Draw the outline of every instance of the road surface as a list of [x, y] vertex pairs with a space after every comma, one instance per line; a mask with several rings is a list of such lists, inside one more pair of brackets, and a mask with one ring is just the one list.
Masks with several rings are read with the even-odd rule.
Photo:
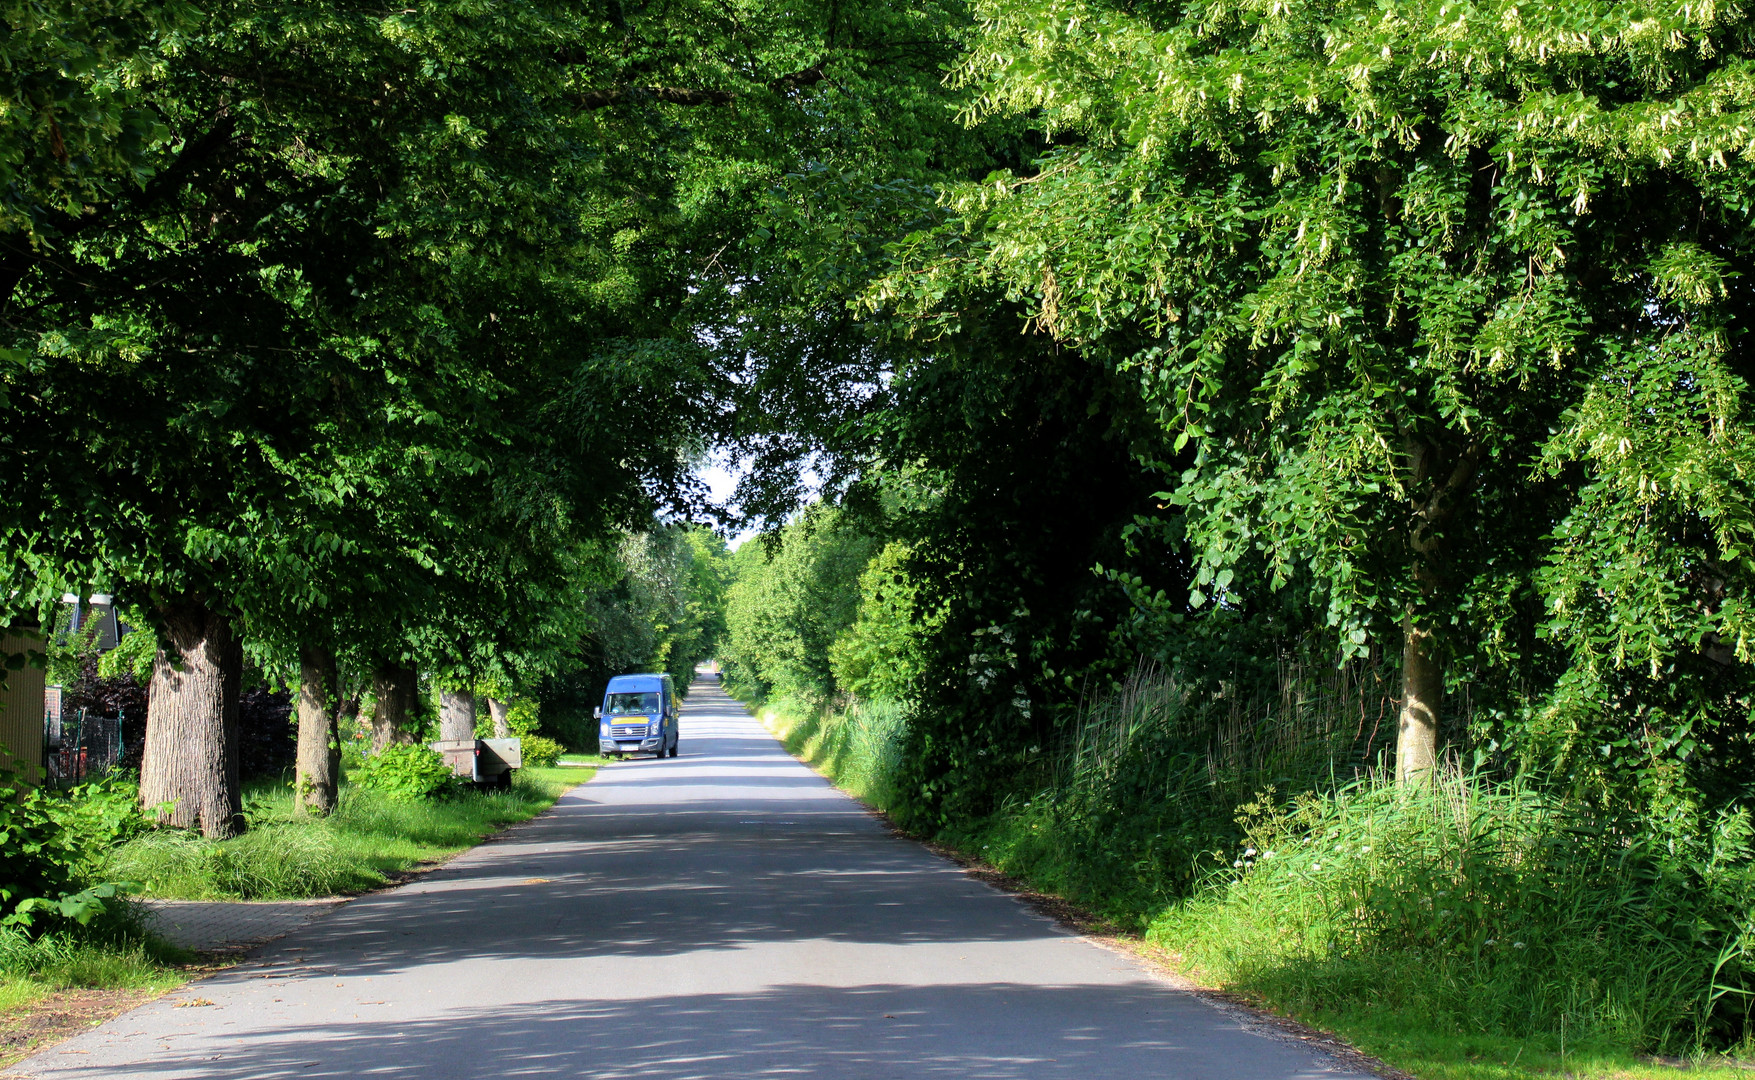
[[1074, 936], [914, 844], [900, 838], [791, 757], [712, 681], [698, 682], [683, 712], [680, 759], [639, 759], [605, 768], [541, 816], [405, 887], [363, 897], [259, 951], [250, 962], [198, 983], [15, 1065], [3, 1075], [65, 1078], [356, 1078], [590, 1077], [599, 1080], [796, 1077], [847, 1080], [962, 1078], [1253, 1080], [1360, 1077], [1303, 1044], [1258, 1028], [1158, 979], [1135, 961]]

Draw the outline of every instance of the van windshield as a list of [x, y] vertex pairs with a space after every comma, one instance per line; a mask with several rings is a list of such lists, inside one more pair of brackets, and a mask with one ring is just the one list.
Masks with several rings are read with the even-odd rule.
[[660, 695], [657, 691], [647, 693], [615, 693], [608, 695], [608, 703], [607, 714], [612, 715], [623, 715], [657, 713], [660, 709]]

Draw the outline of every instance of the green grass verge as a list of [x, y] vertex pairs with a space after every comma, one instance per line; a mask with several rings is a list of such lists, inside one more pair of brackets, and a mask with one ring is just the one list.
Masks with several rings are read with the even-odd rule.
[[[194, 976], [178, 964], [191, 958], [185, 952], [139, 936], [54, 934], [31, 939], [14, 930], [0, 931], [0, 1068], [84, 1027], [138, 1003], [141, 998], [174, 989]], [[73, 992], [76, 1000], [69, 1002], [63, 992]]]
[[591, 778], [594, 768], [565, 767], [519, 769], [510, 789], [463, 793], [451, 798], [426, 801], [400, 800], [376, 791], [343, 784], [337, 810], [325, 819], [294, 816], [290, 789], [279, 783], [256, 783], [245, 791], [251, 828], [238, 838], [214, 842], [188, 832], [152, 831], [118, 846], [103, 863], [102, 878], [141, 883], [146, 897], [172, 899], [296, 899], [359, 893], [385, 884], [398, 875], [472, 846], [506, 825], [527, 820], [549, 808], [568, 789]]
[[0, 931], [0, 1010], [13, 1010], [55, 991], [71, 989], [132, 989], [161, 990], [180, 985], [187, 977], [170, 965], [190, 958], [185, 952], [148, 939], [89, 940], [70, 935], [49, 935], [33, 939], [12, 931]]
[[783, 701], [752, 709], [757, 717], [781, 742], [784, 748], [853, 796], [880, 809], [888, 809], [894, 796], [889, 780], [895, 775], [897, 739], [903, 720], [900, 706], [889, 702], [857, 703], [844, 712], [799, 707]]
[[[932, 838], [1044, 892], [1064, 897], [1097, 914], [1112, 932], [1171, 962], [1198, 981], [1253, 1001], [1264, 1008], [1334, 1034], [1393, 1068], [1427, 1080], [1525, 1080], [1561, 1076], [1579, 1080], [1655, 1080], [1660, 1077], [1746, 1078], [1750, 1072], [1736, 1059], [1710, 1054], [1686, 1061], [1653, 1058], [1635, 1051], [1628, 1039], [1560, 1030], [1546, 1030], [1538, 1017], [1525, 1017], [1516, 1035], [1480, 1029], [1520, 1026], [1504, 1017], [1505, 1000], [1476, 1011], [1464, 992], [1427, 965], [1399, 962], [1392, 948], [1348, 975], [1296, 963], [1298, 949], [1284, 944], [1309, 924], [1295, 906], [1323, 907], [1320, 899], [1266, 878], [1257, 889], [1202, 889], [1190, 901], [1163, 894], [1152, 870], [1102, 845], [1067, 843], [1066, 825], [1053, 807], [1015, 801], [996, 814]], [[840, 714], [777, 703], [755, 707], [756, 715], [788, 750], [849, 793], [882, 810], [892, 808], [894, 796], [885, 779], [893, 767], [895, 717], [880, 708]], [[1627, 979], [1638, 959], [1558, 955], [1552, 959], [1579, 969], [1565, 974], [1593, 984], [1597, 975]], [[1560, 987], [1562, 1010], [1598, 987]], [[1528, 976], [1531, 965], [1507, 968], [1501, 982]], [[1624, 987], [1619, 1000], [1649, 1006]], [[1433, 881], [1404, 882], [1410, 889], [1433, 889]], [[1305, 857], [1312, 866], [1328, 858], [1313, 851]], [[1531, 987], [1510, 988], [1526, 997]]]

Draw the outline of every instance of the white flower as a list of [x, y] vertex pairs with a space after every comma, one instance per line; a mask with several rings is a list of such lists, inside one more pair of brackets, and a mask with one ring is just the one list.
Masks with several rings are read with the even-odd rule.
[[1512, 943], [1514, 944], [1511, 946], [1516, 949], [1522, 949], [1526, 946], [1522, 941]]
[[1322, 868], [1322, 864], [1318, 863], [1314, 863], [1312, 869], [1315, 871], [1320, 871]]
[[1269, 850], [1262, 855], [1262, 859], [1272, 858], [1275, 854], [1273, 850]]
[[1484, 943], [1485, 946], [1490, 947], [1496, 945], [1496, 939], [1487, 939]]
[[1369, 853], [1372, 850], [1370, 845], [1365, 845], [1360, 848], [1360, 853], [1363, 854]]
[[1234, 861], [1233, 866], [1235, 868], [1240, 868], [1244, 865], [1242, 860], [1240, 859]]
[[1257, 853], [1255, 848], [1249, 846], [1244, 853], [1244, 858], [1249, 858], [1255, 856]]

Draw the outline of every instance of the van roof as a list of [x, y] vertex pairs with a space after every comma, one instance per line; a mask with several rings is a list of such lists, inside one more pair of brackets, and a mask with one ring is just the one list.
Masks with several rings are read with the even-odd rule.
[[647, 692], [660, 690], [662, 686], [662, 676], [658, 674], [633, 674], [613, 677], [606, 688], [606, 692]]

